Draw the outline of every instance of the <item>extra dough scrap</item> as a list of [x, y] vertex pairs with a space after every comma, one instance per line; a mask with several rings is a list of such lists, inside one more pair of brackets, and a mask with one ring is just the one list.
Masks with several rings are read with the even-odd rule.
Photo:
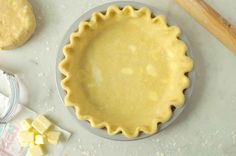
[[35, 30], [36, 26], [36, 22], [34, 14], [32, 10], [32, 7], [30, 3], [26, 0], [0, 0], [0, 50], [7, 50], [14, 49], [20, 46], [26, 42], [31, 36]]

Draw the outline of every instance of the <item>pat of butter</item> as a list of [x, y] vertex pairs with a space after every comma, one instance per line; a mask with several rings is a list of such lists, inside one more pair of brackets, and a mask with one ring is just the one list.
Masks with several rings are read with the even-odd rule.
[[55, 131], [50, 131], [46, 133], [48, 143], [53, 144], [58, 144], [61, 134], [61, 132]]
[[35, 138], [35, 144], [36, 144], [40, 145], [45, 144], [45, 136], [41, 135], [36, 135]]
[[21, 125], [23, 129], [24, 130], [28, 131], [29, 130], [32, 128], [31, 124], [32, 124], [31, 120], [27, 119], [25, 119], [21, 121]]
[[35, 142], [31, 142], [29, 145], [29, 147], [32, 147], [36, 145]]
[[23, 142], [19, 141], [21, 147], [28, 147], [29, 145], [29, 143], [27, 142]]
[[50, 126], [51, 126], [51, 122], [44, 116], [42, 115], [38, 115], [35, 119], [32, 124], [32, 127], [41, 134], [42, 134], [46, 131], [47, 131]]
[[32, 146], [30, 147], [28, 153], [29, 151], [28, 155], [29, 153], [29, 156], [43, 156], [45, 153], [43, 149], [40, 145], [34, 145], [36, 146]]
[[18, 139], [20, 143], [24, 146], [28, 145], [32, 142], [34, 141], [34, 133], [33, 132], [25, 131], [21, 131], [18, 136]]

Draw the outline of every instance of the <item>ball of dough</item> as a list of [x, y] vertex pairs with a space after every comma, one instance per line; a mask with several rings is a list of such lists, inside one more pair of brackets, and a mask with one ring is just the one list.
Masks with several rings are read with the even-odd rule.
[[23, 44], [30, 38], [34, 31], [36, 26], [36, 21], [32, 8], [31, 4], [26, 0], [0, 0], [0, 49], [5, 50], [14, 49], [22, 45]]

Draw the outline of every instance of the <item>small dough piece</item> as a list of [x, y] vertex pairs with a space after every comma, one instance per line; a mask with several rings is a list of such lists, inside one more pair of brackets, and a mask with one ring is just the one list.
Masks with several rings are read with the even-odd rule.
[[0, 0], [0, 50], [7, 50], [14, 49], [20, 46], [26, 42], [31, 36], [35, 30], [36, 26], [36, 21], [32, 8], [31, 4], [26, 0]]

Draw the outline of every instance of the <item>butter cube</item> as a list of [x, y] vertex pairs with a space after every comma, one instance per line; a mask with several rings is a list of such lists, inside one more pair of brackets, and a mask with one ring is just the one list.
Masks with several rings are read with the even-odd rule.
[[41, 134], [42, 134], [46, 131], [47, 131], [50, 126], [51, 126], [51, 122], [44, 116], [42, 115], [38, 115], [35, 119], [32, 124], [32, 126], [35, 130]]
[[35, 144], [42, 145], [40, 144], [45, 144], [45, 136], [41, 135], [36, 135], [35, 138]]
[[50, 131], [46, 133], [48, 143], [53, 144], [58, 144], [61, 134], [61, 132], [55, 131]]
[[34, 135], [38, 134], [38, 132], [33, 128], [28, 131], [34, 133]]
[[29, 143], [27, 142], [21, 142], [19, 141], [21, 147], [28, 147], [29, 145]]
[[43, 149], [40, 145], [34, 145], [36, 146], [31, 146], [28, 151], [29, 152], [29, 156], [44, 156], [42, 155], [46, 154]]
[[34, 141], [34, 133], [33, 132], [25, 131], [21, 131], [20, 133], [19, 131], [18, 138], [18, 139], [21, 145], [25, 146], [24, 147], [29, 145], [30, 143]]
[[21, 121], [21, 125], [23, 129], [23, 130], [27, 131], [31, 129], [32, 128], [31, 123], [32, 123], [30, 119], [25, 119]]
[[35, 142], [31, 142], [29, 145], [29, 147], [32, 147], [36, 145]]

